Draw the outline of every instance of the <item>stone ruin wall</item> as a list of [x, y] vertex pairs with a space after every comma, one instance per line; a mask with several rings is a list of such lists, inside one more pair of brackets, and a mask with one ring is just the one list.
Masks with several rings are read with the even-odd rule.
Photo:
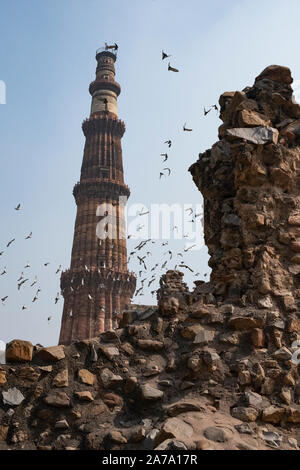
[[270, 66], [256, 79], [254, 86], [239, 92], [224, 93], [220, 98], [221, 116], [224, 123], [219, 130], [219, 142], [199, 156], [199, 160], [190, 168], [194, 181], [204, 197], [205, 215], [205, 239], [209, 250], [212, 272], [210, 282], [196, 281], [194, 291], [190, 293], [180, 271], [169, 271], [162, 276], [158, 293], [158, 307], [135, 306], [124, 312], [118, 329], [103, 333], [97, 338], [49, 348], [19, 340], [8, 343], [6, 353], [7, 364], [0, 367], [0, 449], [78, 450], [129, 449], [229, 449], [252, 450], [273, 448], [300, 449], [300, 367], [294, 360], [293, 342], [300, 339], [299, 288], [300, 262], [300, 207], [299, 200], [300, 106], [292, 101], [291, 74], [286, 67]]

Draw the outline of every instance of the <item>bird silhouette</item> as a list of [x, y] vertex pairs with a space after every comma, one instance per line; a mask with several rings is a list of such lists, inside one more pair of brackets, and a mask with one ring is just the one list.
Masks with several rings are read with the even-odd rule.
[[15, 238], [14, 238], [8, 242], [7, 247], [8, 248], [15, 240]]
[[7, 301], [8, 296], [6, 296], [2, 298], [1, 297], [1, 301], [4, 306], [6, 299]]
[[61, 270], [62, 266], [60, 264], [57, 270], [56, 269], [56, 274], [58, 274]]
[[2, 271], [1, 276], [6, 274], [7, 273], [7, 269], [5, 266], [3, 269], [3, 273]]
[[211, 108], [208, 110], [205, 109], [205, 106], [204, 108], [204, 116], [206, 116], [211, 110]]
[[117, 51], [118, 49], [118, 45], [116, 43], [112, 45], [107, 45], [109, 44], [105, 43], [105, 49], [108, 50], [113, 50]]
[[168, 160], [168, 155], [169, 154], [165, 153], [160, 155], [163, 157], [164, 157], [163, 163], [164, 162]]
[[180, 72], [179, 71], [178, 69], [171, 66], [169, 61], [168, 66], [168, 71], [176, 72]]
[[30, 233], [26, 238], [25, 236], [25, 240], [31, 239], [32, 237], [32, 232], [30, 232]]
[[166, 59], [167, 58], [171, 57], [171, 55], [166, 54], [162, 49], [162, 60]]
[[170, 140], [168, 140], [163, 143], [168, 144], [169, 149], [170, 148], [172, 144], [172, 141]]
[[183, 131], [192, 132], [193, 130], [194, 129], [188, 128], [186, 126], [186, 122], [183, 127]]
[[187, 248], [183, 250], [186, 252], [188, 251], [197, 245], [195, 244], [190, 246]]
[[59, 300], [59, 298], [60, 294], [58, 292], [55, 299], [55, 303], [56, 305]]
[[21, 206], [20, 202], [17, 206], [16, 208], [15, 206], [15, 210], [18, 211], [20, 210]]

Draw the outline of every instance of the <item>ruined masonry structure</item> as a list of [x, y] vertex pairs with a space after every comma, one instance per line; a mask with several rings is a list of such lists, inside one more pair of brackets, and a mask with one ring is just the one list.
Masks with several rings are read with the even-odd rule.
[[[97, 65], [96, 78], [90, 85], [89, 89], [92, 99], [90, 118], [83, 122], [82, 128], [86, 139], [84, 151], [80, 182], [75, 185], [73, 192], [77, 206], [77, 213], [70, 269], [62, 273], [61, 288], [65, 300], [59, 342], [61, 344], [69, 344], [73, 341], [95, 337], [104, 331], [113, 328], [116, 319], [122, 310], [128, 306], [135, 289], [136, 281], [134, 275], [127, 270], [127, 259], [124, 205], [119, 198], [123, 196], [123, 201], [129, 197], [131, 191], [124, 182], [122, 156], [121, 139], [125, 131], [125, 124], [118, 119], [117, 98], [121, 91], [120, 86], [115, 80], [115, 68], [116, 54], [105, 50], [98, 50], [96, 54]], [[108, 234], [107, 239], [99, 240], [101, 221], [109, 215], [113, 216], [104, 227]]]
[[248, 87], [241, 92], [228, 92], [221, 95], [220, 102], [222, 124], [219, 129], [219, 140], [212, 148], [199, 156], [199, 160], [190, 168], [194, 181], [204, 197], [205, 240], [209, 250], [213, 293], [219, 301], [228, 300], [242, 305], [255, 304], [261, 308], [278, 309], [289, 312], [297, 312], [300, 301], [300, 198], [299, 175], [300, 107], [293, 99], [291, 85], [293, 81], [289, 68], [270, 66], [257, 77], [253, 87]]

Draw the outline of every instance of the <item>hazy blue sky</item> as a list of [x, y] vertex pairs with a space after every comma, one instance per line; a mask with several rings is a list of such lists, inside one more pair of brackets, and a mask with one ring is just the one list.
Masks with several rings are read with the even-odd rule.
[[[192, 204], [201, 203], [202, 199], [187, 171], [190, 164], [197, 160], [198, 154], [208, 148], [217, 140], [218, 116], [214, 110], [204, 119], [203, 107], [216, 103], [221, 92], [241, 89], [252, 84], [256, 76], [268, 65], [275, 63], [290, 66], [295, 79], [300, 79], [300, 63], [298, 54], [300, 9], [299, 0], [231, 0], [227, 1], [177, 0], [117, 0], [113, 2], [97, 0], [0, 0], [0, 77], [7, 85], [7, 105], [0, 105], [0, 148], [1, 152], [0, 197], [1, 230], [0, 249], [6, 251], [0, 259], [0, 271], [7, 266], [7, 275], [0, 277], [0, 296], [9, 296], [5, 306], [0, 305], [0, 338], [5, 341], [20, 337], [46, 345], [57, 344], [62, 308], [62, 298], [55, 307], [54, 299], [59, 289], [59, 275], [54, 275], [58, 266], [69, 267], [76, 208], [72, 193], [73, 185], [79, 179], [84, 140], [80, 125], [90, 112], [89, 83], [95, 78], [95, 50], [107, 41], [119, 43], [119, 57], [116, 65], [117, 79], [123, 88], [119, 101], [119, 117], [125, 121], [127, 130], [122, 142], [125, 178], [131, 189], [130, 203], [171, 203]], [[37, 274], [42, 291], [38, 303], [31, 303], [37, 286], [17, 290], [17, 280], [23, 270], [33, 280]], [[186, 262], [202, 275], [207, 271], [207, 253], [204, 249], [186, 255]], [[168, 163], [172, 170], [171, 177], [159, 181], [158, 176], [162, 167], [160, 154], [167, 150], [163, 142], [169, 137], [173, 140]], [[173, 55], [170, 64], [180, 69], [178, 75], [167, 71], [167, 61], [161, 62], [161, 48]], [[153, 259], [149, 263], [150, 268], [157, 262], [163, 263], [165, 247], [153, 248]], [[170, 245], [175, 253], [183, 249], [185, 241], [171, 241]], [[155, 302], [147, 293], [137, 301], [144, 303]], [[195, 130], [191, 133], [183, 133], [183, 122]], [[8, 241], [15, 236], [16, 242], [8, 249], [4, 248]], [[18, 213], [13, 209], [20, 201], [23, 209]], [[33, 239], [25, 241], [24, 237], [33, 230]], [[192, 286], [193, 275], [187, 276], [186, 280]], [[129, 268], [139, 270], [134, 261]], [[23, 269], [28, 260], [32, 268]], [[129, 249], [137, 244], [130, 240]], [[28, 310], [20, 311], [24, 303]], [[46, 269], [42, 263], [51, 262]]]

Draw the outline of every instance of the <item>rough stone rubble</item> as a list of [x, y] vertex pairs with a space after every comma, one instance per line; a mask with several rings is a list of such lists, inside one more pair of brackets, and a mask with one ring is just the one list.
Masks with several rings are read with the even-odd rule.
[[286, 67], [272, 66], [262, 72], [253, 85], [240, 92], [224, 93], [220, 99], [222, 125], [219, 129], [219, 141], [190, 168], [194, 180], [204, 197], [205, 216], [204, 227], [212, 271], [210, 282], [196, 281], [194, 291], [190, 292], [183, 281], [183, 273], [169, 270], [162, 278], [158, 296], [158, 307], [136, 307], [124, 312], [118, 329], [106, 332], [91, 340], [75, 342], [69, 346], [42, 347], [18, 340], [8, 343], [6, 353], [7, 364], [0, 368], [0, 449], [246, 449], [297, 449], [300, 442], [300, 378], [293, 343], [300, 339], [299, 295], [300, 247], [299, 161], [300, 157], [300, 106], [292, 101], [291, 74]]

